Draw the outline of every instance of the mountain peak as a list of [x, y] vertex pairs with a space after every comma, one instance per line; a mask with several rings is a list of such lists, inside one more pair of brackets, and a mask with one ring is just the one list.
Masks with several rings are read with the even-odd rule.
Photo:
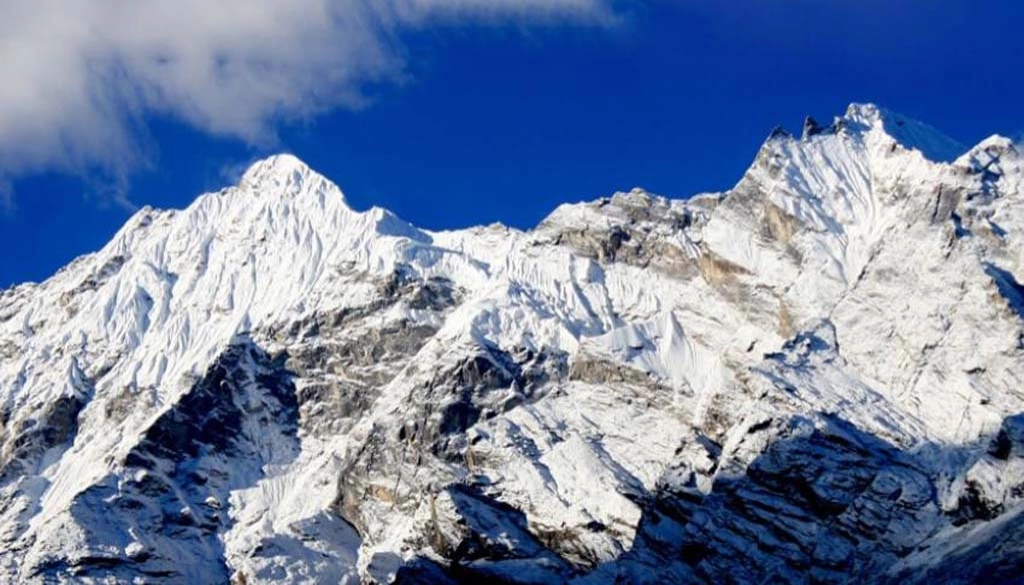
[[108, 246], [71, 264], [45, 283], [0, 292], [0, 582], [346, 582], [634, 582], [805, 581], [906, 583], [897, 572], [1010, 569], [1024, 565], [1021, 397], [1024, 166], [1012, 141], [994, 136], [970, 151], [969, 169], [930, 163], [908, 146], [936, 140], [931, 129], [866, 103], [825, 125], [808, 118], [802, 137], [775, 132], [739, 185], [723, 193], [672, 201], [639, 189], [590, 202], [559, 206], [533, 233], [494, 227], [424, 233], [382, 208], [349, 210], [335, 185], [289, 154], [253, 163], [237, 186], [204, 195], [181, 212], [141, 209]]
[[847, 127], [858, 126], [866, 130], [876, 129], [882, 131], [907, 149], [918, 150], [926, 158], [934, 162], [951, 162], [966, 150], [965, 146], [929, 125], [912, 119], [872, 103], [850, 103], [842, 120]]
[[849, 104], [843, 117], [848, 120], [859, 122], [869, 126], [883, 119], [885, 110], [874, 103], [858, 103], [854, 102]]
[[287, 153], [280, 153], [263, 158], [253, 162], [243, 174], [239, 183], [246, 184], [258, 182], [263, 179], [274, 177], [286, 177], [290, 174], [296, 173], [300, 175], [308, 174], [312, 170], [303, 161], [294, 155]]
[[[243, 174], [237, 185], [241, 188], [251, 190], [257, 193], [269, 192], [278, 197], [287, 196], [294, 197], [307, 192], [316, 192], [334, 186], [330, 181], [312, 169], [298, 157], [287, 153], [280, 153], [254, 162]], [[338, 194], [344, 202], [344, 196], [339, 191]]]
[[967, 168], [975, 172], [981, 172], [986, 174], [990, 180], [1002, 176], [1003, 172], [1002, 166], [1020, 160], [1020, 154], [1017, 146], [1012, 139], [997, 134], [993, 134], [976, 145], [959, 157], [954, 164], [959, 167]]
[[804, 148], [797, 143], [813, 142], [819, 138], [831, 139], [836, 136], [849, 136], [861, 138], [871, 137], [870, 142], [886, 147], [898, 145], [909, 151], [917, 151], [926, 159], [932, 162], [951, 163], [968, 150], [965, 146], [929, 125], [917, 121], [872, 103], [851, 103], [842, 116], [837, 116], [830, 125], [822, 125], [809, 115], [804, 120], [801, 134], [795, 135], [779, 125], [772, 130], [762, 147], [758, 160], [770, 160], [779, 149]]

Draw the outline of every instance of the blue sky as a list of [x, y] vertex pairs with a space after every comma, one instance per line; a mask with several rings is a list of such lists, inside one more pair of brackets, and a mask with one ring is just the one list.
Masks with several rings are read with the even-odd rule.
[[[56, 100], [23, 138], [0, 143], [0, 176], [8, 185], [9, 206], [0, 214], [0, 287], [25, 280], [42, 280], [76, 256], [101, 247], [127, 218], [126, 199], [132, 206], [184, 207], [202, 192], [225, 186], [249, 160], [281, 150], [294, 153], [335, 181], [358, 210], [378, 204], [427, 229], [451, 228], [498, 221], [524, 229], [534, 225], [559, 203], [593, 198], [637, 186], [678, 199], [701, 191], [726, 189], [737, 181], [767, 133], [778, 124], [798, 129], [804, 114], [827, 120], [853, 101], [872, 101], [943, 129], [947, 134], [969, 145], [993, 133], [1021, 137], [1024, 2], [779, 0], [774, 2], [677, 0], [603, 3], [600, 0], [566, 0], [563, 14], [530, 14], [540, 3], [503, 0], [508, 13], [474, 14], [473, 0], [459, 2], [458, 13], [416, 18], [374, 34], [358, 51], [379, 42], [399, 64], [353, 54], [354, 48], [329, 43], [293, 47], [312, 79], [306, 93], [282, 94], [280, 87], [293, 81], [292, 61], [283, 61], [285, 72], [269, 81], [275, 102], [289, 104], [267, 114], [260, 103], [240, 111], [252, 114], [219, 126], [208, 114], [230, 110], [262, 87], [247, 85], [242, 93], [219, 97], [220, 85], [194, 85], [207, 104], [228, 103], [227, 109], [188, 110], [173, 98], [140, 106], [118, 99], [95, 111], [70, 98]], [[38, 75], [69, 76], [73, 43], [51, 71], [34, 66], [31, 80], [8, 72], [6, 84], [52, 87]], [[327, 82], [326, 98], [315, 90], [317, 76], [355, 62], [370, 73]], [[71, 139], [35, 140], [31, 131], [73, 119]], [[20, 111], [5, 112], [6, 102], [0, 90], [0, 123], [24, 118]], [[146, 45], [126, 42], [118, 51], [146, 51]], [[159, 87], [170, 96], [178, 77]], [[336, 59], [310, 50], [342, 51]], [[101, 133], [124, 124], [123, 135]], [[0, 52], [9, 29], [0, 28]]]

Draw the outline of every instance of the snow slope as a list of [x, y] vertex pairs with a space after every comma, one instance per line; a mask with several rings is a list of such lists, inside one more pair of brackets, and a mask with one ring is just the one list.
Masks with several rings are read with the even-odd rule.
[[954, 557], [963, 583], [998, 570], [1024, 569], [1024, 538], [1018, 529], [1024, 486], [1024, 249], [1024, 168], [1016, 145], [998, 136], [967, 150], [930, 127], [874, 106], [854, 104], [828, 127], [809, 119], [799, 137], [775, 130], [734, 189], [675, 202], [639, 190], [559, 208], [529, 233], [495, 225], [448, 232], [422, 231], [382, 209], [352, 211], [338, 188], [289, 154], [258, 161], [234, 187], [201, 196], [184, 211], [140, 210], [103, 250], [81, 257], [44, 282], [0, 291], [0, 582], [304, 583], [421, 582], [599, 583], [904, 580], [949, 572]]

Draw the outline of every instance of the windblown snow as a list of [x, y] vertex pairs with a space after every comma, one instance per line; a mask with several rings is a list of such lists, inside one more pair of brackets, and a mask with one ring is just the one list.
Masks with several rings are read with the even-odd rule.
[[558, 208], [531, 232], [496, 225], [445, 232], [422, 231], [383, 209], [352, 210], [337, 186], [287, 154], [253, 164], [236, 186], [202, 196], [183, 211], [140, 210], [101, 251], [77, 259], [48, 280], [0, 291], [0, 583], [739, 583], [960, 582], [1022, 578], [1024, 558], [1024, 159], [1011, 140], [995, 136], [968, 150], [932, 128], [872, 105], [854, 105], [827, 126], [808, 119], [799, 137], [778, 129], [767, 139], [749, 170], [731, 190], [673, 201], [639, 190]]

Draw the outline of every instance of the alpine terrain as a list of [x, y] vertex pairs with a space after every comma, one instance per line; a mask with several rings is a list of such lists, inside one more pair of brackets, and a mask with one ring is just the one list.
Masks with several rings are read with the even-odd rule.
[[774, 130], [741, 180], [729, 191], [670, 201], [639, 189], [586, 203], [560, 206], [530, 232], [494, 225], [438, 233], [415, 228], [384, 209], [352, 210], [337, 187], [288, 154], [255, 163], [235, 186], [202, 196], [181, 212], [143, 208], [101, 251], [81, 257], [44, 282], [0, 291], [0, 583], [919, 583], [1022, 582], [1024, 576], [1024, 158], [1011, 139], [995, 136], [967, 149], [930, 127], [871, 105], [854, 105], [828, 125], [808, 119], [800, 136]]

